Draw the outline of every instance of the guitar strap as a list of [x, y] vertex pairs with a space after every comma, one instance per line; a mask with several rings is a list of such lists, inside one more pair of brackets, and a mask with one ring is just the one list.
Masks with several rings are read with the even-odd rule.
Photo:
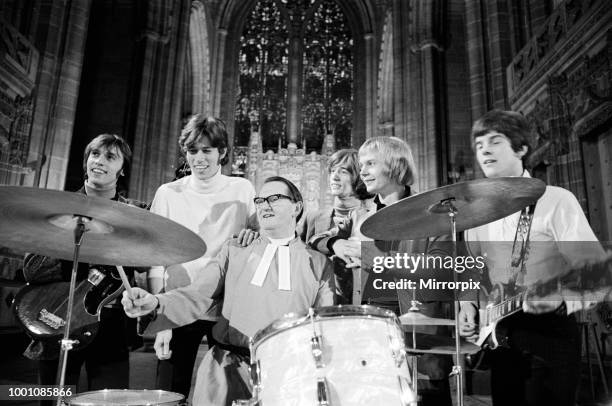
[[517, 286], [523, 285], [526, 271], [525, 263], [528, 258], [530, 246], [529, 247], [530, 238], [529, 240], [533, 216], [535, 209], [536, 203], [533, 204], [522, 209], [515, 234], [514, 241], [512, 249], [511, 264], [514, 274], [510, 281], [512, 283]]

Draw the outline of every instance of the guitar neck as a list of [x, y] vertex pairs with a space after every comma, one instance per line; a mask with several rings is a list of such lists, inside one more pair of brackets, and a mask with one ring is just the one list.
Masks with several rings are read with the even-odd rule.
[[526, 296], [527, 292], [522, 292], [504, 300], [497, 304], [487, 306], [485, 309], [486, 312], [485, 315], [486, 320], [485, 323], [487, 325], [494, 323], [508, 316], [521, 310]]
[[[597, 297], [596, 292], [601, 291], [607, 296], [612, 289], [612, 253], [607, 255], [604, 259], [594, 262], [588, 263], [579, 268], [571, 270], [563, 275], [543, 283], [539, 283], [532, 287], [524, 290], [517, 294], [507, 298], [496, 304], [488, 305], [485, 309], [485, 316], [487, 325], [498, 321], [512, 314], [522, 310], [523, 304], [529, 292], [533, 296], [543, 298], [552, 293], [557, 293], [562, 294], [563, 299], [571, 299], [587, 292], [593, 298]], [[568, 288], [569, 293], [563, 291]]]

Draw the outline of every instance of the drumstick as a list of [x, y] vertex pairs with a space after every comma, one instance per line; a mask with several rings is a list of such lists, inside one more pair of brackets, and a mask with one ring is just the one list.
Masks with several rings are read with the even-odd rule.
[[126, 274], [122, 266], [118, 265], [116, 267], [119, 273], [121, 279], [130, 299], [134, 300], [134, 296], [130, 285]]

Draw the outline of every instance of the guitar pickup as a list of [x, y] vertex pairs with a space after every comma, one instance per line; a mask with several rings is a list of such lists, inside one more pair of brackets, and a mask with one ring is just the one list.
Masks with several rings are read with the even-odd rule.
[[66, 323], [62, 318], [50, 312], [43, 308], [40, 312], [38, 319], [45, 324], [54, 329], [58, 329], [64, 326]]
[[105, 277], [106, 275], [102, 272], [95, 268], [91, 268], [89, 271], [88, 276], [88, 282], [92, 284], [93, 286], [97, 286]]

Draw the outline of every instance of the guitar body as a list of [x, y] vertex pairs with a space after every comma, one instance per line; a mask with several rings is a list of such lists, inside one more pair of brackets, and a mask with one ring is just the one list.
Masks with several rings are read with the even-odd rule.
[[[508, 346], [508, 331], [504, 327], [504, 319], [511, 315], [522, 311], [523, 301], [528, 300], [534, 300], [558, 302], [565, 300], [574, 301], [578, 298], [587, 298], [583, 304], [587, 308], [605, 300], [612, 294], [612, 253], [608, 253], [604, 258], [583, 264], [580, 268], [570, 270], [563, 275], [545, 282], [538, 283], [528, 288], [510, 284], [496, 285], [488, 296], [485, 291], [486, 298], [480, 301], [488, 304], [479, 311], [479, 323], [480, 327], [479, 336], [475, 344], [480, 345], [483, 350], [476, 354], [466, 357], [468, 366], [473, 369], [477, 369], [481, 363], [486, 350]], [[576, 307], [573, 311], [582, 308]]]
[[[55, 282], [42, 285], [35, 285], [29, 284], [20, 290], [15, 297], [13, 309], [17, 319], [23, 326], [32, 338], [42, 340], [59, 340], [63, 338], [66, 322], [70, 282]], [[84, 347], [93, 341], [98, 331], [100, 312], [104, 306], [116, 298], [121, 292], [123, 288], [120, 278], [116, 277], [109, 271], [102, 272], [99, 268], [91, 268], [88, 279], [78, 282], [75, 287], [71, 324], [69, 334], [70, 338], [78, 341], [76, 349]]]
[[[497, 306], [504, 306], [503, 303], [506, 297], [516, 293], [516, 289], [511, 286], [502, 284], [499, 284], [494, 286], [489, 294], [484, 293], [485, 297], [480, 299], [482, 303], [487, 303], [487, 305], [479, 310], [479, 338], [473, 343], [482, 348], [478, 353], [466, 356], [466, 363], [469, 368], [474, 369], [487, 369], [483, 366], [487, 364], [486, 357], [486, 352], [501, 347], [508, 346], [507, 330], [503, 327], [503, 320], [498, 318], [491, 318], [491, 312]], [[515, 313], [520, 310], [516, 310], [511, 313]]]
[[[487, 305], [479, 310], [479, 319], [480, 327], [479, 336], [475, 344], [485, 349], [494, 349], [502, 345], [507, 345], [507, 341], [506, 330], [498, 325], [501, 321], [500, 317], [506, 317], [519, 311], [521, 311], [521, 307], [514, 306], [508, 309], [509, 304], [511, 306], [515, 303], [504, 303], [508, 297], [514, 296], [519, 293], [517, 288], [513, 285], [501, 284], [497, 284], [487, 296], [486, 301]], [[491, 314], [496, 307], [501, 307], [499, 314], [495, 314], [492, 318]]]

